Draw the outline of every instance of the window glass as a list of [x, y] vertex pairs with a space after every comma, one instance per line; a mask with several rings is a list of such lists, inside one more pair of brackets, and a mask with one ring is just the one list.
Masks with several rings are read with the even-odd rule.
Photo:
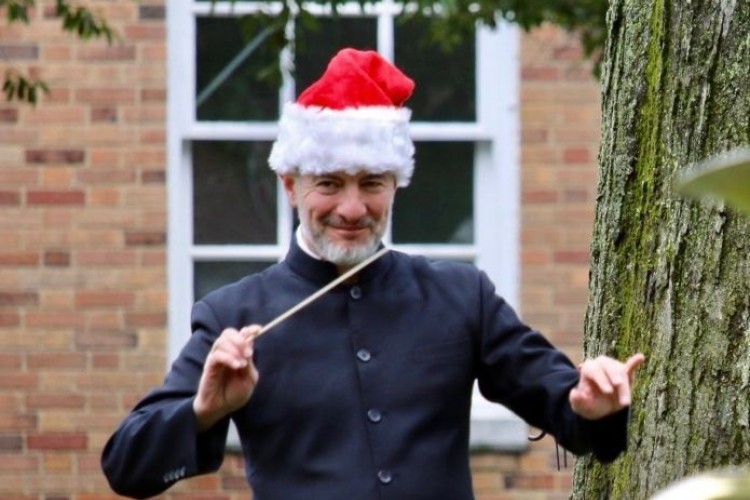
[[398, 190], [395, 200], [393, 217], [392, 238], [394, 243], [414, 244], [420, 243], [472, 244], [474, 240], [473, 210], [474, 144], [467, 142], [423, 142], [416, 145], [416, 164], [411, 183], [407, 188]]
[[297, 95], [322, 75], [332, 56], [344, 47], [351, 47], [363, 50], [376, 50], [377, 44], [377, 20], [373, 18], [335, 18], [326, 17], [315, 19], [313, 26], [308, 26], [305, 22], [297, 21], [295, 39], [295, 75]]
[[274, 263], [259, 261], [254, 262], [244, 261], [238, 261], [236, 262], [196, 262], [194, 265], [194, 296], [197, 301], [210, 292], [219, 288], [224, 285], [232, 283], [248, 275], [259, 272]]
[[[276, 56], [265, 41], [251, 51], [250, 46], [263, 31], [263, 25], [249, 15], [243, 18], [200, 17], [196, 22], [196, 92], [197, 120], [244, 121], [248, 120], [273, 121], [278, 118], [278, 105], [279, 77], [273, 78], [274, 73], [267, 71], [275, 64]], [[264, 71], [269, 74], [268, 78], [258, 77]]]
[[417, 83], [413, 96], [406, 104], [413, 110], [413, 121], [458, 121], [471, 122], [476, 121], [476, 78], [475, 45], [472, 39], [446, 51], [438, 45], [428, 41], [429, 20], [409, 17], [402, 17], [397, 19], [395, 27], [395, 63]]
[[226, 141], [198, 141], [193, 143], [193, 208], [194, 244], [275, 244], [277, 224], [277, 186], [275, 173], [269, 168], [267, 160], [272, 143], [268, 142]]

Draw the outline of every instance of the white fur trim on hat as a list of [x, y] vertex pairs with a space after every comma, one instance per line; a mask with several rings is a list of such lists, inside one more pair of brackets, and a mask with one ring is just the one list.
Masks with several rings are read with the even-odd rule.
[[318, 175], [326, 173], [341, 172], [352, 174], [363, 171], [376, 173], [393, 172], [400, 188], [409, 184], [414, 168], [414, 147], [409, 131], [410, 109], [402, 107], [369, 106], [339, 110], [314, 106], [304, 107], [295, 103], [287, 103], [279, 123], [279, 132], [269, 158], [270, 167], [279, 174], [307, 174]]

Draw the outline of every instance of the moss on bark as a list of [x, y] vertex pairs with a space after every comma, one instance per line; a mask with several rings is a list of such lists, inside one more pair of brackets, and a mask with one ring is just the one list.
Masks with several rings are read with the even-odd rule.
[[737, 145], [750, 145], [750, 2], [721, 1], [689, 2], [674, 0], [611, 0], [608, 16], [609, 39], [603, 67], [603, 117], [597, 211], [594, 231], [589, 306], [586, 319], [586, 356], [607, 354], [623, 358], [639, 350], [649, 358], [637, 378], [628, 453], [609, 467], [584, 458], [576, 467], [574, 498], [645, 498], [672, 481], [694, 471], [750, 461], [750, 386], [750, 221], [722, 206], [688, 202], [673, 193], [675, 178], [686, 165]]

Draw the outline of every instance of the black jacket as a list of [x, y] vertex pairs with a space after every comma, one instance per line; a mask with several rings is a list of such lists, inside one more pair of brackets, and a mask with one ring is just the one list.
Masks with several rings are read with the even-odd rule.
[[[535, 331], [524, 325], [482, 272], [467, 264], [440, 263], [391, 251], [362, 272], [357, 283], [335, 289], [256, 341], [255, 357], [261, 379], [249, 403], [233, 415], [242, 443], [248, 480], [258, 500], [472, 499], [468, 441], [471, 394], [476, 379], [485, 398], [505, 405], [529, 423], [554, 435], [566, 448], [577, 454], [593, 451], [601, 461], [613, 460], [626, 446], [627, 410], [599, 421], [587, 421], [572, 413], [567, 396], [579, 377], [572, 363]], [[217, 470], [222, 462], [229, 419], [198, 435], [191, 405], [209, 348], [224, 328], [266, 323], [336, 277], [335, 266], [311, 258], [293, 244], [285, 261], [219, 290], [195, 304], [192, 317], [193, 333], [161, 387], [146, 395], [106, 444], [101, 463], [113, 490], [126, 496], [145, 497], [161, 493], [179, 479]]]

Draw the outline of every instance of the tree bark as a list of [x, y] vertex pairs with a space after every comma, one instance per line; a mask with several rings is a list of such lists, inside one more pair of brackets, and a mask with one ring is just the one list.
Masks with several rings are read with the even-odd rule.
[[627, 454], [606, 467], [589, 458], [579, 460], [575, 474], [573, 498], [644, 499], [676, 479], [696, 471], [750, 461], [750, 220], [718, 203], [694, 203], [674, 193], [675, 179], [689, 164], [737, 146], [750, 145], [750, 2], [739, 0], [611, 0], [608, 15], [609, 40], [605, 51], [602, 80], [603, 116], [597, 210], [593, 237], [590, 294], [585, 330], [586, 357], [607, 354], [623, 359], [640, 350], [648, 360], [637, 374]]

